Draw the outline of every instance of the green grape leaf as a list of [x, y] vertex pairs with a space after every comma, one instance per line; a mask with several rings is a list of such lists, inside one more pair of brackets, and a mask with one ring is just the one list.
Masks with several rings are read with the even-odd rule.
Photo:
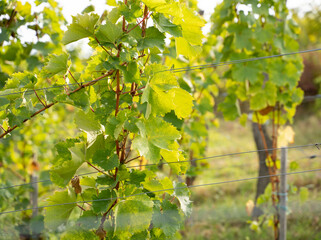
[[138, 44], [137, 49], [140, 51], [146, 48], [151, 48], [156, 47], [162, 50], [164, 49], [165, 43], [165, 35], [158, 30], [158, 29], [154, 27], [150, 27], [146, 29], [146, 37], [143, 38], [138, 41]]
[[94, 36], [94, 32], [95, 26], [99, 18], [100, 17], [96, 14], [88, 14], [86, 13], [82, 15], [78, 14], [78, 15], [73, 17], [72, 22], [73, 23], [68, 26], [68, 30], [65, 33], [62, 40], [63, 44], [68, 44], [72, 42], [77, 41], [83, 38], [90, 37]]
[[190, 197], [190, 193], [189, 190], [185, 184], [186, 183], [174, 183], [174, 196], [179, 200], [180, 204], [180, 206], [185, 215], [188, 216], [192, 213], [192, 203], [189, 198]]
[[309, 192], [308, 188], [304, 187], [300, 187], [300, 191], [299, 193], [300, 197], [300, 201], [301, 203], [307, 201], [309, 197]]
[[95, 235], [95, 233], [91, 231], [88, 231], [77, 228], [74, 229], [65, 231], [61, 236], [60, 240], [99, 240], [99, 237]]
[[267, 99], [265, 93], [262, 91], [256, 94], [252, 97], [251, 96], [250, 102], [250, 106], [251, 110], [258, 111], [263, 109], [267, 107], [268, 103], [267, 104]]
[[141, 1], [145, 4], [150, 8], [155, 8], [160, 6], [166, 4], [166, 1], [164, 0], [143, 0]]
[[[173, 190], [167, 190], [165, 189], [173, 189], [173, 185], [170, 179], [166, 177], [167, 178], [161, 179], [163, 180], [152, 179], [148, 179], [143, 182], [143, 187], [149, 191], [160, 191], [162, 192], [159, 193], [162, 194], [165, 192], [172, 194], [173, 192]], [[160, 190], [165, 190], [167, 191], [162, 191]]]
[[237, 97], [234, 95], [228, 95], [223, 102], [218, 105], [218, 111], [221, 111], [223, 114], [225, 120], [234, 120], [240, 116], [241, 115], [240, 112], [238, 104]]
[[140, 79], [140, 74], [137, 63], [135, 62], [130, 62], [126, 67], [121, 69], [123, 71], [125, 80], [127, 82], [132, 83], [134, 82], [139, 83]]
[[263, 76], [261, 66], [262, 65], [256, 62], [247, 62], [249, 63], [240, 64], [236, 64], [233, 69], [232, 74], [233, 79], [240, 82], [244, 82], [247, 80], [252, 84], [253, 84], [260, 80], [260, 75], [261, 77]]
[[91, 147], [92, 145], [96, 140], [98, 135], [100, 135], [102, 132], [102, 128], [100, 124], [95, 118], [95, 114], [91, 111], [90, 111], [87, 113], [81, 110], [77, 110], [79, 111], [75, 114], [75, 122], [78, 128], [87, 133], [87, 141], [88, 145], [87, 148]]
[[148, 228], [152, 219], [153, 211], [153, 201], [146, 195], [139, 195], [137, 196], [128, 197], [124, 200], [120, 200], [120, 202], [116, 205], [115, 214], [115, 222], [116, 220], [115, 228], [115, 232], [118, 233], [129, 231], [132, 233], [137, 233], [142, 231]]
[[52, 181], [52, 182], [61, 187], [65, 187], [69, 182], [72, 178], [78, 169], [85, 161], [85, 148], [84, 144], [77, 144], [74, 146], [69, 148], [68, 151], [71, 153], [64, 153], [68, 156], [69, 154], [71, 155], [71, 159], [65, 159], [61, 157], [65, 155], [60, 156], [60, 158], [52, 167], [50, 171], [50, 177]]
[[64, 74], [67, 72], [68, 68], [68, 57], [69, 57], [67, 53], [63, 53], [59, 55], [57, 55], [53, 54], [48, 57], [48, 61], [41, 71], [41, 76], [44, 78], [49, 78], [57, 74]]
[[106, 171], [108, 171], [114, 169], [114, 168], [119, 166], [119, 162], [118, 157], [115, 153], [111, 157], [110, 155], [110, 151], [99, 150], [95, 152], [93, 158], [93, 163], [101, 167]]
[[268, 105], [270, 106], [274, 106], [276, 104], [277, 96], [277, 87], [273, 83], [268, 81], [268, 82], [265, 83], [264, 92], [264, 93], [266, 96]]
[[100, 218], [92, 211], [86, 210], [88, 211], [84, 211], [77, 221], [77, 225], [78, 223], [82, 229], [90, 230], [91, 229], [97, 229], [99, 225], [100, 221], [99, 222]]
[[140, 131], [140, 136], [136, 137], [133, 141], [132, 147], [139, 151], [140, 155], [153, 162], [158, 162], [160, 158], [160, 149], [173, 150], [175, 141], [180, 138], [179, 132], [170, 124], [159, 118], [150, 118], [150, 119], [143, 121], [138, 122], [137, 125]]
[[159, 31], [163, 32], [161, 33], [167, 32], [171, 34], [172, 36], [177, 37], [182, 37], [182, 31], [181, 27], [170, 22], [163, 14], [157, 13], [155, 14], [153, 14], [153, 18], [155, 25]]
[[76, 203], [72, 203], [76, 201], [76, 196], [73, 191], [63, 190], [65, 191], [57, 191], [51, 196], [46, 200], [48, 206], [49, 205], [57, 205], [59, 206], [54, 206], [47, 208], [46, 207], [46, 212], [44, 220], [45, 224], [46, 227], [50, 229], [56, 230], [60, 225], [66, 223], [69, 218], [70, 215], [73, 210], [77, 205]]
[[88, 111], [88, 113], [83, 112], [85, 111], [79, 110], [75, 115], [75, 122], [79, 129], [80, 129], [86, 132], [100, 132], [101, 130], [101, 126], [97, 120], [95, 119], [95, 115], [92, 111]]
[[[93, 201], [92, 206], [94, 214], [95, 213], [103, 213], [107, 211], [114, 203], [116, 201], [117, 195], [115, 191], [113, 190], [102, 190], [98, 195], [93, 197], [94, 200], [102, 200], [100, 201]], [[108, 200], [103, 200], [106, 199]]]
[[70, 104], [75, 105], [73, 106], [79, 107], [85, 111], [87, 111], [90, 105], [89, 98], [86, 88], [85, 90], [84, 88], [75, 93], [70, 95], [67, 99], [67, 103], [69, 103], [68, 100], [71, 100]]
[[254, 31], [255, 39], [259, 41], [261, 43], [267, 43], [273, 41], [273, 24], [271, 27], [271, 24], [266, 24], [263, 29], [261, 26], [258, 26], [256, 30]]
[[145, 231], [138, 233], [135, 234], [131, 236], [130, 240], [135, 240], [148, 239], [148, 233], [145, 229]]
[[95, 34], [100, 43], [104, 43], [108, 42], [111, 43], [116, 43], [116, 42], [122, 35], [123, 34], [122, 27], [113, 23], [112, 22], [107, 20], [105, 24], [99, 26]]
[[8, 79], [5, 86], [5, 89], [12, 89], [21, 88], [32, 89], [36, 83], [37, 82], [37, 78], [32, 74], [28, 72], [17, 72], [19, 73], [14, 73], [10, 76], [12, 77]]
[[165, 200], [160, 204], [155, 204], [154, 206], [154, 210], [152, 222], [154, 226], [154, 227], [162, 229], [165, 235], [169, 237], [174, 235], [180, 228], [183, 221], [182, 222], [183, 219], [179, 212], [178, 207], [174, 204], [167, 200]]
[[108, 122], [106, 125], [106, 133], [111, 136], [117, 139], [122, 131], [128, 118], [128, 116], [125, 111], [121, 111], [117, 116], [118, 117], [112, 116], [107, 120]]
[[7, 98], [1, 97], [0, 98], [0, 107], [6, 106], [6, 105], [10, 104], [10, 102]]
[[132, 170], [130, 174], [130, 182], [131, 184], [135, 184], [136, 186], [140, 186], [143, 181], [145, 180], [146, 174], [144, 171], [136, 170]]
[[145, 116], [147, 119], [151, 114], [152, 116], [159, 115], [163, 115], [173, 110], [174, 110], [178, 118], [184, 118], [190, 115], [192, 111], [193, 102], [193, 98], [189, 93], [182, 89], [178, 88], [178, 83], [175, 77], [165, 68], [161, 66], [157, 65], [153, 65], [150, 70], [146, 70], [148, 71], [155, 72], [150, 79], [145, 88], [142, 96], [141, 101], [143, 103], [147, 102], [147, 106]]

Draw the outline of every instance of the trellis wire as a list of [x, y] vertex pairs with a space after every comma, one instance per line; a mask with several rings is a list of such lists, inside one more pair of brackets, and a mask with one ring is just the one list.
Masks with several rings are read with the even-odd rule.
[[[190, 71], [195, 70], [199, 70], [207, 68], [217, 67], [222, 66], [249, 62], [267, 59], [280, 57], [285, 56], [300, 54], [308, 53], [312, 52], [321, 51], [321, 48], [317, 48], [315, 49], [305, 50], [293, 52], [267, 56], [253, 58], [245, 59], [235, 60], [224, 62], [220, 62], [208, 64], [190, 66], [186, 67], [178, 68], [167, 69], [162, 71], [154, 72], [156, 73], [167, 72], [169, 71], [174, 73]], [[58, 86], [54, 86], [45, 88], [34, 89], [30, 90], [22, 91], [15, 93], [11, 93], [0, 95], [0, 97], [30, 92], [45, 90], [53, 88], [57, 88], [61, 87], [62, 88], [67, 86], [70, 85], [70, 86], [77, 85], [77, 83], [73, 83], [71, 84], [66, 84]], [[94, 81], [89, 81], [80, 83], [78, 84], [83, 84], [93, 82], [98, 82], [106, 79], [100, 79], [102, 80]], [[142, 77], [147, 77], [144, 75], [142, 75]]]
[[195, 185], [180, 187], [164, 189], [134, 194], [128, 195], [123, 197], [119, 197], [103, 199], [96, 199], [85, 201], [80, 201], [65, 203], [57, 204], [42, 206], [34, 208], [29, 208], [10, 211], [2, 212], [1, 211], [0, 215], [19, 212], [30, 210], [40, 209], [44, 208], [60, 206], [75, 204], [84, 203], [97, 202], [106, 201], [110, 201], [120, 199], [125, 199], [131, 197], [143, 195], [151, 193], [156, 193], [160, 192], [173, 191], [180, 189], [193, 188], [218, 185], [232, 183], [259, 179], [273, 177], [285, 175], [291, 175], [307, 173], [321, 171], [321, 168], [317, 169], [313, 169], [294, 172], [283, 174], [266, 175], [257, 177], [244, 178], [240, 179], [223, 181], [219, 182], [210, 183]]
[[[278, 150], [283, 149], [281, 148], [270, 148], [270, 149], [250, 150], [252, 151], [240, 152], [231, 153], [219, 155], [195, 159], [183, 161], [169, 162], [162, 162], [162, 164], [166, 165], [193, 162], [210, 159], [227, 157], [232, 156], [253, 153], [265, 151]], [[17, 187], [30, 185], [35, 183], [52, 182], [50, 181], [52, 180], [48, 179], [46, 180], [42, 180], [34, 182], [27, 183], [2, 187], [0, 189], [1, 190]], [[313, 144], [301, 145], [293, 146], [289, 146], [285, 148], [289, 149], [293, 149], [302, 148], [321, 145], [320, 143], [317, 143]], [[141, 167], [156, 166], [160, 164], [144, 164], [146, 165], [128, 166], [128, 168], [136, 168]], [[94, 171], [96, 172], [91, 172], [80, 174], [77, 175], [79, 176], [85, 176], [94, 174], [98, 174], [100, 172]]]

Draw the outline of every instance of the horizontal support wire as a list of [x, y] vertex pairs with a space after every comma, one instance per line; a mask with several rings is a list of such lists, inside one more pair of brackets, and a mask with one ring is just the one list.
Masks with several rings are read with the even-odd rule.
[[[292, 55], [308, 53], [319, 51], [321, 51], [321, 48], [306, 50], [305, 50], [293, 52], [275, 55], [266, 56], [253, 58], [245, 59], [235, 60], [224, 62], [218, 62], [209, 64], [197, 65], [179, 68], [173, 68], [161, 71], [155, 72], [156, 75], [156, 73], [169, 72], [175, 73], [182, 72], [186, 72], [195, 70], [199, 70], [207, 68], [216, 67], [235, 64], [255, 61], [273, 58], [275, 58]], [[70, 83], [72, 84], [67, 84], [49, 87], [45, 88], [41, 88], [11, 93], [0, 95], [0, 97], [5, 96], [20, 94], [28, 92], [32, 93], [35, 91], [47, 90], [53, 88], [64, 88], [62, 87], [77, 85], [77, 83]], [[80, 84], [84, 84], [94, 82], [98, 82], [106, 79], [99, 79], [101, 80], [94, 81], [90, 81], [79, 83]], [[146, 77], [146, 75], [142, 75], [142, 77]]]
[[176, 72], [182, 72], [192, 70], [200, 70], [206, 68], [217, 67], [222, 66], [249, 62], [274, 58], [299, 54], [309, 53], [319, 51], [321, 51], [321, 48], [317, 48], [315, 49], [305, 50], [287, 53], [280, 54], [267, 56], [253, 58], [245, 59], [235, 60], [224, 62], [211, 63], [211, 64], [196, 65], [187, 67], [178, 68], [174, 68], [166, 70], [160, 71], [161, 72], [165, 72], [170, 71], [175, 73]]
[[[72, 84], [67, 84], [54, 86], [41, 88], [36, 89], [28, 90], [17, 92], [4, 94], [0, 95], [0, 97], [13, 95], [20, 94], [24, 94], [29, 95], [34, 94], [35, 91], [43, 91], [51, 89], [60, 88], [75, 86], [80, 86], [76, 83], [70, 83]], [[105, 79], [100, 79], [102, 80], [93, 81], [89, 81], [78, 83], [81, 84], [87, 84], [93, 82], [93, 83], [96, 82], [104, 80], [107, 80]], [[108, 86], [107, 84], [103, 84], [101, 85], [95, 85], [98, 86]], [[11, 89], [7, 89], [5, 90], [9, 90]], [[109, 77], [108, 79], [110, 79]]]
[[313, 101], [317, 99], [321, 99], [321, 94], [317, 94], [319, 95], [306, 96], [304, 97], [303, 102], [308, 102]]
[[[271, 149], [266, 149], [254, 150], [243, 152], [238, 152], [226, 154], [218, 155], [207, 157], [189, 160], [184, 161], [166, 162], [165, 162], [160, 163], [164, 165], [177, 164], [195, 162], [203, 160], [207, 160], [210, 159], [227, 157], [245, 154], [247, 154], [265, 151], [279, 150], [283, 148], [269, 148]], [[16, 187], [25, 186], [30, 185], [35, 183], [52, 182], [50, 181], [52, 180], [48, 179], [47, 180], [43, 180], [27, 183], [15, 185], [13, 185], [5, 187], [1, 187], [0, 190], [8, 189]], [[316, 143], [314, 144], [301, 145], [293, 146], [289, 146], [285, 148], [289, 149], [293, 149], [309, 147], [317, 147], [318, 149], [319, 144], [321, 147], [321, 143]], [[126, 168], [136, 168], [140, 167], [157, 166], [161, 164], [146, 164], [144, 165], [129, 166]], [[78, 176], [85, 176], [94, 174], [98, 174], [100, 173], [96, 171], [94, 172], [90, 172], [77, 175]], [[313, 159], [315, 155], [311, 156], [309, 156], [305, 158]]]
[[[271, 151], [276, 150], [280, 150], [283, 148], [281, 147], [279, 148], [274, 148], [264, 149], [254, 150], [243, 152], [238, 152], [225, 154], [207, 157], [200, 158], [196, 159], [182, 161], [168, 162], [164, 162], [161, 164], [168, 165], [173, 164], [177, 164], [189, 162], [196, 162], [198, 161], [210, 159], [217, 158], [232, 156], [246, 154], [260, 152]], [[310, 147], [317, 147], [320, 145], [321, 147], [321, 144], [320, 143], [316, 143], [314, 144], [301, 145], [293, 146], [284, 147], [287, 149], [292, 149]], [[159, 164], [145, 164], [147, 165], [143, 165], [131, 166], [131, 168], [133, 168], [147, 166], [152, 166], [157, 165]]]
[[295, 172], [275, 174], [273, 175], [267, 175], [256, 177], [244, 178], [240, 179], [223, 181], [219, 182], [209, 183], [196, 185], [180, 187], [164, 189], [160, 190], [150, 191], [141, 193], [133, 194], [121, 197], [110, 198], [104, 199], [96, 199], [85, 201], [78, 201], [65, 203], [57, 204], [42, 206], [34, 208], [30, 208], [1, 212], [0, 215], [19, 212], [30, 210], [34, 210], [39, 209], [51, 207], [61, 206], [74, 204], [89, 203], [94, 202], [109, 201], [121, 199], [125, 199], [131, 197], [143, 195], [151, 193], [156, 193], [170, 191], [174, 191], [179, 189], [194, 188], [209, 186], [219, 185], [224, 184], [233, 183], [258, 179], [267, 178], [285, 175], [291, 175], [309, 173], [314, 172], [321, 171], [321, 168], [317, 169], [315, 169], [299, 171]]

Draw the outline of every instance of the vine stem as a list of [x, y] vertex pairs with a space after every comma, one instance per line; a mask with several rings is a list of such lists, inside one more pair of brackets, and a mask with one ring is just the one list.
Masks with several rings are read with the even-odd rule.
[[73, 79], [77, 84], [80, 88], [81, 86], [78, 82], [74, 77], [70, 70], [68, 69], [69, 74], [70, 74]]
[[109, 175], [99, 169], [93, 165], [88, 161], [86, 161], [86, 163], [99, 172], [107, 176]]
[[150, 17], [149, 13], [148, 11], [147, 15], [143, 16], [145, 17], [133, 27], [129, 30], [125, 33], [127, 33], [131, 32], [133, 30], [137, 27], [147, 19]]
[[34, 90], [35, 94], [42, 105], [45, 107], [48, 105], [44, 103], [40, 98], [36, 91], [37, 90]]
[[77, 207], [79, 207], [82, 211], [86, 211], [83, 207], [78, 204], [77, 203]]
[[[123, 88], [121, 91], [120, 89], [120, 77], [119, 70], [117, 70], [116, 73], [116, 90], [115, 92], [116, 96], [115, 117], [117, 117], [119, 110], [119, 106], [120, 96], [122, 92]], [[107, 218], [107, 216], [113, 208], [116, 204], [117, 204], [118, 200], [117, 198], [112, 205], [109, 208], [103, 215], [101, 219], [101, 223], [96, 232], [96, 235], [99, 235], [99, 231], [105, 233], [103, 226]], [[120, 163], [122, 163], [123, 154], [121, 155], [120, 156], [120, 151], [121, 149], [119, 145], [119, 141], [117, 140], [115, 141], [116, 145], [116, 150], [118, 157]], [[126, 23], [125, 16], [123, 16], [123, 24], [122, 28], [123, 32], [126, 32]], [[118, 50], [117, 56], [119, 59], [122, 46], [121, 42], [118, 47], [117, 46]], [[118, 167], [116, 167], [114, 177], [115, 181], [117, 179], [118, 169]], [[114, 189], [118, 190], [120, 185], [119, 186], [119, 182], [117, 182], [116, 186], [112, 189]], [[125, 144], [123, 144], [122, 149], [122, 153], [124, 152]], [[127, 0], [124, 0], [124, 4], [127, 5]], [[106, 236], [98, 236], [102, 239]]]
[[126, 164], [137, 159], [141, 157], [142, 156], [138, 156], [136, 157], [128, 160], [124, 163]]
[[[94, 80], [82, 85], [76, 89], [71, 92], [67, 93], [68, 96], [77, 92], [86, 87], [91, 86], [98, 82], [100, 80], [111, 75], [116, 71], [114, 70], [110, 70], [110, 71], [103, 75], [95, 79]], [[53, 106], [59, 102], [55, 102], [48, 104], [44, 107], [33, 114], [28, 118], [24, 119], [22, 123], [24, 123], [33, 118], [39, 114], [43, 112], [49, 108]], [[17, 125], [15, 125], [9, 129], [5, 132], [0, 135], [0, 139], [4, 137], [8, 134], [14, 130], [19, 126]]]
[[0, 127], [5, 133], [6, 131], [0, 123]]
[[138, 89], [125, 92], [122, 93], [122, 94], [135, 93], [135, 92], [143, 89], [147, 86], [142, 86], [144, 87], [138, 88]]
[[102, 45], [95, 35], [94, 36], [94, 37], [97, 42], [102, 48], [109, 56], [112, 56], [110, 52]]
[[10, 168], [7, 168], [9, 171], [17, 177], [24, 182], [26, 182], [25, 176], [24, 178], [22, 175]]
[[17, 12], [14, 8], [11, 13], [10, 18], [7, 22], [6, 25], [7, 28], [10, 26], [15, 17], [17, 13]]

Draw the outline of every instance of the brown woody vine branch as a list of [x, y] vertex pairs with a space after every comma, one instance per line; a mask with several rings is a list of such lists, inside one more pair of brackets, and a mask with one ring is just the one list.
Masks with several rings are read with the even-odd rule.
[[81, 86], [78, 82], [73, 75], [69, 69], [68, 71], [69, 73], [73, 79], [77, 84], [80, 88]]
[[82, 211], [86, 211], [83, 207], [78, 204], [77, 203], [77, 207], [81, 209]]
[[14, 8], [11, 13], [10, 18], [7, 22], [6, 25], [7, 28], [10, 26], [14, 19], [17, 13], [17, 12]]
[[108, 176], [108, 174], [107, 174], [103, 171], [99, 169], [92, 164], [88, 161], [86, 161], [86, 163], [100, 173], [104, 174], [104, 175]]
[[133, 27], [129, 30], [125, 32], [127, 33], [131, 32], [133, 30], [137, 27], [147, 19], [150, 17], [149, 13], [148, 11], [147, 15], [143, 16], [145, 17]]
[[6, 131], [0, 123], [0, 127], [5, 133]]
[[[113, 74], [115, 70], [110, 70], [110, 71], [103, 75], [95, 79], [94, 80], [82, 85], [76, 89], [67, 94], [69, 96], [77, 92], [86, 87], [91, 86], [98, 82], [100, 80]], [[33, 118], [39, 114], [43, 112], [49, 108], [53, 106], [59, 102], [54, 102], [49, 104], [48, 104], [44, 107], [33, 114], [28, 118], [22, 121], [24, 122], [21, 123], [24, 123]], [[9, 129], [0, 135], [0, 139], [10, 133], [18, 127], [18, 125], [14, 125], [13, 127], [7, 128]]]
[[112, 56], [110, 52], [102, 45], [95, 35], [94, 36], [94, 37], [97, 42], [102, 48], [109, 56]]
[[42, 105], [45, 107], [48, 105], [44, 103], [40, 98], [36, 91], [37, 90], [34, 90], [35, 94]]
[[136, 157], [128, 160], [124, 163], [126, 164], [137, 159], [141, 157], [142, 156], [138, 156]]

